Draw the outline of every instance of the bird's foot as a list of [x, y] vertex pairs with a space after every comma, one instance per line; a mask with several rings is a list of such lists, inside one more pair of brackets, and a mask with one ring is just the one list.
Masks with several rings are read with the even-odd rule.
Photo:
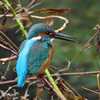
[[38, 77], [40, 79], [44, 78], [44, 74], [39, 74]]

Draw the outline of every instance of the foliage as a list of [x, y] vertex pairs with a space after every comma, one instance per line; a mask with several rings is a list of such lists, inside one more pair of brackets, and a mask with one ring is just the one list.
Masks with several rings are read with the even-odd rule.
[[[22, 21], [27, 31], [33, 23], [37, 23], [40, 19], [38, 20], [31, 16], [38, 15], [42, 16], [53, 15], [58, 15], [63, 16], [69, 19], [69, 23], [65, 29], [65, 33], [71, 33], [76, 39], [76, 43], [72, 43], [72, 44], [61, 41], [63, 42], [56, 40], [55, 46], [56, 44], [55, 54], [50, 69], [53, 74], [57, 74], [58, 75], [54, 78], [57, 79], [61, 78], [61, 85], [63, 88], [62, 87], [60, 88], [62, 91], [65, 87], [65, 92], [64, 90], [63, 93], [67, 98], [69, 97], [64, 94], [66, 94], [70, 93], [71, 94], [69, 98], [73, 98], [75, 99], [67, 99], [70, 100], [84, 100], [84, 96], [85, 97], [90, 100], [99, 100], [100, 96], [98, 92], [100, 88], [99, 78], [99, 69], [100, 63], [99, 59], [100, 59], [99, 55], [100, 51], [99, 48], [100, 44], [100, 40], [98, 39], [100, 31], [100, 26], [96, 24], [100, 24], [100, 18], [99, 20], [100, 15], [100, 11], [99, 7], [100, 1], [94, 0], [59, 0], [59, 4], [57, 0], [46, 0], [42, 1], [34, 0], [22, 0], [13, 0], [15, 1], [9, 0], [9, 1], [14, 9], [15, 9], [17, 16], [13, 15], [11, 9], [7, 8], [3, 2], [3, 1], [4, 0], [0, 1], [0, 50], [0, 57], [4, 59], [1, 61], [0, 68], [1, 72], [0, 73], [0, 93], [7, 94], [5, 98], [18, 97], [22, 97], [20, 98], [27, 97], [29, 93], [24, 94], [24, 96], [19, 96], [19, 91], [16, 87], [15, 82], [16, 78], [15, 80], [16, 75], [15, 70], [15, 59], [17, 55], [19, 45], [24, 38], [23, 34], [18, 34], [22, 32], [17, 22], [17, 25], [14, 19], [18, 19]], [[53, 24], [54, 28], [58, 28], [62, 23], [62, 22], [52, 18], [48, 18], [50, 19], [44, 19], [41, 21], [48, 23]], [[33, 95], [29, 98], [36, 94], [33, 94], [32, 90], [33, 88], [35, 92], [35, 85], [36, 79], [34, 82], [34, 77], [33, 79], [29, 79], [31, 84], [30, 85], [27, 89], [27, 84], [26, 86], [24, 90], [25, 90], [29, 90], [31, 86], [31, 91], [32, 93], [29, 94]], [[52, 94], [46, 93], [49, 90], [47, 90], [43, 92], [46, 94], [45, 98], [52, 97]], [[2, 62], [5, 61], [4, 57], [11, 57], [7, 60], [11, 59], [12, 61]], [[51, 89], [50, 86], [46, 85], [46, 88]], [[49, 91], [53, 91], [53, 97], [55, 97], [54, 90]], [[64, 84], [66, 83], [66, 88], [63, 84], [63, 82]], [[13, 85], [13, 87], [9, 88], [8, 87], [10, 86]], [[3, 89], [2, 86], [7, 86]], [[17, 47], [14, 45], [16, 43]], [[9, 92], [4, 92], [7, 90]], [[96, 95], [91, 95], [93, 93]], [[41, 86], [41, 90], [43, 89]], [[10, 97], [9, 93], [11, 93]], [[48, 81], [47, 79], [44, 80]], [[56, 82], [60, 83], [59, 81]], [[11, 80], [11, 82], [8, 81]], [[6, 83], [7, 80], [7, 85]], [[70, 83], [71, 85], [68, 84]]]

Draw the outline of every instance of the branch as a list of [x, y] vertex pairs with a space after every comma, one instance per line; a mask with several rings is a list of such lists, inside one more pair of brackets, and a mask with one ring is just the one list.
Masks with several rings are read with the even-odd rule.
[[7, 50], [12, 52], [13, 54], [17, 54], [15, 51], [4, 45], [0, 43], [0, 47], [1, 47]]
[[[45, 72], [54, 89], [56, 94], [61, 98], [61, 99], [66, 100], [66, 99], [56, 84], [48, 70], [47, 68], [45, 71]], [[67, 21], [64, 17], [58, 16], [52, 16], [54, 15], [46, 17], [46, 19], [49, 18], [55, 17], [58, 18], [62, 19], [66, 22], [63, 24], [63, 26], [56, 30], [56, 32], [61, 31], [65, 28], [67, 23], [68, 23], [68, 19]], [[24, 28], [24, 27], [19, 18], [16, 18], [16, 22], [20, 27], [21, 30], [25, 36], [26, 38], [27, 36], [27, 32]], [[12, 12], [14, 17], [16, 17], [16, 12], [15, 11], [10, 4], [8, 0], [2, 0], [5, 2], [5, 6], [11, 9]], [[35, 16], [35, 18], [39, 17], [39, 19], [42, 18], [42, 19], [45, 18], [45, 17], [43, 17]], [[33, 15], [33, 17], [34, 17], [34, 16]]]
[[[66, 73], [60, 73], [62, 74], [59, 73], [51, 74], [51, 76], [54, 76], [52, 77], [57, 76], [87, 76], [88, 74], [88, 76], [100, 74], [100, 71], [93, 71], [89, 72], [80, 72]], [[14, 79], [16, 80], [3, 81], [0, 81], [0, 85], [5, 84], [14, 83], [18, 80]], [[29, 79], [28, 77], [26, 82], [30, 81], [31, 80], [36, 80], [38, 78], [36, 77], [29, 77]], [[47, 77], [46, 74], [45, 77]]]
[[5, 62], [9, 61], [14, 60], [17, 58], [17, 55], [15, 55], [8, 57], [4, 58], [0, 58], [0, 62]]
[[52, 74], [52, 76], [59, 76], [57, 75], [64, 76], [86, 76], [91, 75], [100, 74], [100, 71], [91, 71], [89, 72], [77, 72], [65, 73], [61, 73], [57, 74], [59, 73]]
[[[31, 16], [32, 12], [28, 12], [28, 14], [29, 14], [31, 18], [34, 18], [38, 19], [43, 20], [51, 18], [57, 18], [63, 20], [64, 20], [64, 24], [59, 28], [54, 31], [58, 32], [64, 30], [66, 26], [69, 22], [70, 21], [66, 18], [61, 16], [56, 15], [44, 16], [40, 16], [32, 15]], [[13, 17], [13, 15], [12, 14], [8, 14], [5, 16], [9, 17]], [[21, 18], [20, 15], [16, 15], [17, 18], [15, 19], [19, 18], [20, 19]], [[0, 15], [0, 17], [3, 17], [5, 15]]]
[[[17, 81], [17, 79], [15, 79], [13, 80], [1, 81], [0, 80], [0, 85], [8, 84], [12, 83], [16, 83]], [[36, 80], [38, 78], [34, 76], [35, 77], [31, 77], [27, 78], [26, 83], [29, 83], [29, 81], [34, 80]]]
[[64, 20], [64, 24], [59, 28], [54, 31], [58, 32], [64, 30], [66, 26], [69, 22], [70, 21], [66, 18], [61, 16], [53, 15], [43, 17], [39, 16], [31, 15], [32, 18], [41, 19], [42, 20], [52, 18], [58, 18], [62, 20]]
[[[24, 27], [19, 18], [17, 18], [15, 19], [17, 24], [18, 24], [20, 29], [25, 36], [26, 37], [27, 37], [27, 33]], [[15, 11], [11, 5], [8, 0], [3, 0], [5, 5], [5, 7], [11, 8], [9, 9], [12, 11], [13, 17], [17, 17], [15, 16], [17, 15]]]
[[100, 92], [97, 92], [88, 88], [84, 87], [82, 87], [83, 89], [89, 92], [91, 92], [95, 94], [100, 95]]

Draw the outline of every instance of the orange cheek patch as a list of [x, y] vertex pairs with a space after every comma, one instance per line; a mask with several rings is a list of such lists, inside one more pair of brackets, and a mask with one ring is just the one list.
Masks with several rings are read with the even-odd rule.
[[38, 35], [42, 36], [47, 35], [47, 33], [45, 32], [43, 32]]

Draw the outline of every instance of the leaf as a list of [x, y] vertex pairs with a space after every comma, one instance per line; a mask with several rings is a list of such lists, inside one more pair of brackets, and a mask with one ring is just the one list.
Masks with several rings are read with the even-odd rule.
[[61, 8], [63, 9], [57, 8], [41, 8], [43, 9], [34, 10], [34, 12], [42, 13], [49, 14], [57, 14], [57, 15], [71, 12], [71, 8]]

